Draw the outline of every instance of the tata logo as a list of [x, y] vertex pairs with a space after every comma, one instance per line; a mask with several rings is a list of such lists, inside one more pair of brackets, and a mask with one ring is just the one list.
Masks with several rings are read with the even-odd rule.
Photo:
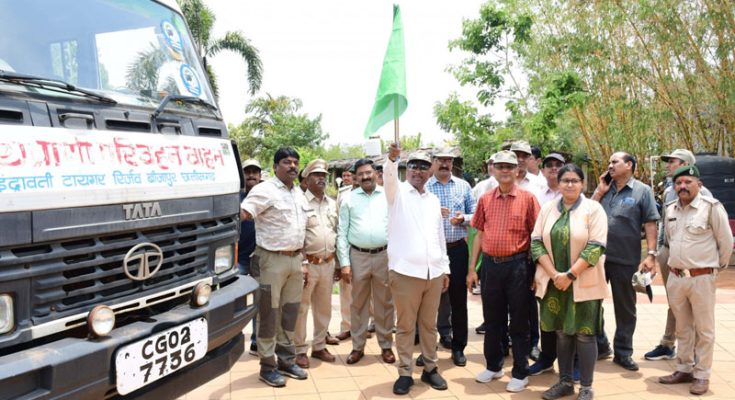
[[149, 218], [160, 217], [162, 214], [159, 202], [147, 202], [145, 203], [125, 204], [122, 206], [125, 213], [125, 220], [135, 220]]
[[161, 266], [163, 261], [163, 253], [160, 247], [152, 243], [142, 243], [135, 246], [128, 251], [123, 260], [123, 270], [127, 277], [135, 281], [143, 281], [151, 277], [157, 273]]

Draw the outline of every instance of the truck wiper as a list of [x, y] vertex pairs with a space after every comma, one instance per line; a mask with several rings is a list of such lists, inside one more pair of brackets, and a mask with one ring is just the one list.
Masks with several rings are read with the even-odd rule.
[[153, 114], [154, 119], [158, 117], [162, 113], [169, 102], [173, 101], [182, 102], [201, 105], [212, 111], [212, 113], [216, 118], [220, 118], [215, 112], [219, 109], [214, 105], [198, 97], [178, 95], [166, 95], [161, 102]]
[[80, 95], [84, 97], [93, 98], [105, 103], [115, 104], [118, 102], [113, 99], [94, 92], [57, 79], [0, 70], [0, 81], [27, 86], [32, 86], [60, 92]]

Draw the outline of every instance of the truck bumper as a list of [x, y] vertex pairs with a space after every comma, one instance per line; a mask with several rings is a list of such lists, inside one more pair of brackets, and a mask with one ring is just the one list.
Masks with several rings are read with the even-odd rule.
[[208, 304], [202, 307], [194, 308], [187, 304], [155, 316], [146, 321], [133, 323], [113, 330], [107, 337], [86, 339], [68, 338], [1, 357], [0, 364], [0, 400], [21, 398], [26, 399], [104, 399], [119, 398], [116, 388], [116, 378], [114, 368], [116, 349], [167, 329], [204, 316], [208, 323], [208, 346], [206, 356], [183, 369], [130, 393], [126, 398], [174, 398], [229, 370], [244, 351], [243, 329], [256, 313], [255, 300], [251, 303], [245, 302], [248, 294], [257, 295], [257, 284], [251, 277], [239, 276], [236, 281], [213, 292]]

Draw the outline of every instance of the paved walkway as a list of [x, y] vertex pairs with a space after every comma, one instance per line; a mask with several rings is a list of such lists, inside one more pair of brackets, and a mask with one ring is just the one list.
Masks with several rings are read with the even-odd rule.
[[[506, 360], [505, 375], [502, 379], [485, 384], [474, 382], [474, 376], [485, 368], [482, 353], [482, 337], [471, 329], [466, 354], [469, 360], [465, 368], [452, 365], [449, 350], [439, 349], [439, 369], [450, 385], [447, 391], [436, 391], [419, 381], [421, 368], [414, 369], [415, 383], [408, 397], [392, 395], [392, 386], [397, 377], [396, 366], [382, 363], [376, 338], [369, 339], [366, 348], [366, 357], [357, 364], [348, 366], [344, 362], [351, 349], [351, 343], [346, 341], [337, 346], [329, 346], [329, 350], [338, 357], [336, 363], [325, 363], [311, 358], [310, 378], [304, 381], [288, 379], [286, 388], [272, 388], [258, 381], [258, 358], [246, 352], [231, 370], [185, 396], [185, 400], [206, 399], [241, 399], [350, 400], [387, 398], [462, 399], [471, 398], [494, 399], [540, 399], [542, 392], [557, 380], [557, 374], [547, 373], [530, 378], [529, 388], [521, 393], [505, 392], [505, 386], [510, 378], [511, 359]], [[638, 323], [634, 339], [635, 357], [641, 368], [636, 372], [626, 371], [616, 365], [610, 359], [597, 362], [593, 387], [597, 398], [608, 399], [669, 399], [698, 398], [689, 394], [687, 384], [666, 386], [657, 383], [657, 377], [671, 373], [676, 365], [674, 361], [646, 361], [642, 355], [658, 344], [664, 328], [667, 308], [663, 286], [654, 286], [654, 300], [651, 304], [646, 297], [638, 295]], [[700, 397], [710, 399], [735, 399], [735, 291], [732, 284], [735, 280], [735, 269], [721, 275], [718, 284], [718, 304], [716, 308], [716, 344], [710, 392]], [[479, 296], [470, 296], [469, 307], [470, 327], [476, 327], [481, 321], [481, 305]], [[614, 325], [613, 306], [608, 298], [604, 304], [608, 335], [612, 336]], [[333, 316], [330, 326], [332, 332], [338, 332], [339, 320], [338, 296], [333, 296]], [[251, 326], [245, 330], [248, 339]]]

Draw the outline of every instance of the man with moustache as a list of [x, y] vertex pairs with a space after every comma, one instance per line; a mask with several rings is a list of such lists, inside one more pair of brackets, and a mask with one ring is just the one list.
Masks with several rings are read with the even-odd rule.
[[481, 285], [484, 318], [487, 329], [484, 340], [484, 352], [487, 368], [477, 376], [476, 381], [484, 383], [502, 377], [503, 356], [502, 341], [510, 312], [510, 325], [508, 329], [513, 343], [513, 361], [512, 378], [506, 387], [507, 392], [522, 392], [528, 383], [529, 323], [529, 292], [533, 277], [528, 269], [531, 233], [540, 209], [537, 199], [532, 193], [520, 188], [516, 181], [518, 166], [516, 154], [510, 151], [501, 151], [495, 155], [495, 177], [500, 185], [480, 197], [471, 223], [478, 231], [473, 241], [472, 252], [465, 285], [469, 290], [478, 283], [478, 276], [474, 268], [482, 251]]
[[[636, 166], [636, 159], [626, 152], [617, 152], [610, 156], [607, 172], [600, 177], [598, 186], [593, 194], [592, 199], [601, 203], [608, 217], [608, 235], [605, 265], [606, 279], [611, 285], [616, 324], [613, 362], [630, 371], [638, 371], [638, 364], [632, 359], [633, 347], [632, 340], [636, 325], [636, 294], [630, 280], [636, 271], [653, 271], [655, 267], [656, 249], [656, 226], [659, 216], [651, 188], [632, 177]], [[610, 353], [608, 340], [603, 328], [598, 335], [598, 359], [608, 357]], [[648, 252], [643, 262], [640, 261], [641, 250], [640, 227], [644, 227]], [[605, 178], [606, 173], [612, 179], [608, 182]]]
[[468, 320], [466, 282], [466, 270], [469, 259], [469, 253], [466, 239], [468, 234], [467, 227], [475, 208], [475, 203], [469, 183], [452, 175], [454, 156], [449, 151], [443, 150], [433, 155], [432, 160], [433, 175], [426, 184], [426, 189], [435, 195], [440, 201], [447, 252], [451, 274], [448, 292], [442, 293], [438, 314], [437, 328], [440, 334], [440, 343], [446, 348], [451, 349], [453, 363], [458, 366], [466, 366], [466, 359], [464, 352], [468, 338]]
[[241, 218], [248, 220], [254, 219], [256, 227], [256, 248], [251, 258], [250, 273], [260, 284], [258, 307], [258, 322], [257, 344], [260, 361], [259, 379], [270, 386], [283, 387], [286, 383], [283, 375], [296, 379], [307, 379], [307, 373], [295, 363], [294, 333], [304, 281], [308, 276], [308, 270], [302, 264], [302, 256], [306, 227], [305, 211], [308, 206], [303, 193], [294, 183], [298, 173], [299, 155], [292, 147], [281, 147], [274, 154], [274, 177], [254, 187], [241, 205]]
[[325, 160], [317, 159], [310, 162], [304, 169], [302, 176], [307, 182], [308, 186], [305, 195], [309, 207], [306, 216], [306, 230], [304, 248], [305, 257], [308, 263], [308, 280], [303, 290], [295, 330], [296, 364], [303, 368], [309, 368], [310, 364], [306, 354], [308, 347], [306, 340], [307, 315], [311, 306], [314, 332], [313, 336], [311, 357], [327, 362], [335, 362], [335, 357], [326, 348], [327, 330], [331, 316], [331, 298], [335, 264], [337, 220], [336, 202], [325, 194], [327, 175], [327, 164]]
[[395, 363], [395, 356], [392, 350], [393, 341], [394, 313], [393, 301], [388, 284], [388, 263], [387, 246], [388, 212], [386, 198], [383, 188], [376, 185], [376, 174], [371, 159], [360, 159], [355, 164], [355, 176], [360, 186], [349, 194], [340, 206], [337, 236], [337, 246], [338, 258], [341, 264], [341, 276], [344, 281], [352, 284], [351, 315], [351, 325], [350, 330], [353, 348], [346, 360], [347, 365], [359, 362], [364, 356], [369, 318], [369, 305], [372, 298], [376, 334], [381, 351], [381, 359], [387, 363]]
[[414, 383], [412, 376], [413, 365], [412, 361], [415, 330], [419, 326], [420, 344], [425, 365], [420, 379], [436, 390], [447, 390], [447, 384], [437, 371], [437, 333], [436, 322], [441, 293], [448, 288], [450, 272], [439, 199], [425, 188], [426, 183], [431, 175], [431, 158], [424, 152], [415, 152], [409, 155], [406, 164], [406, 182], [400, 182], [398, 178], [398, 159], [401, 151], [394, 142], [389, 148], [388, 158], [384, 165], [385, 192], [389, 212], [388, 252], [390, 275], [390, 286], [396, 308], [397, 321], [396, 345], [399, 358], [398, 370], [399, 376], [393, 387], [393, 393], [401, 395], [407, 394]]
[[[240, 274], [246, 275], [250, 275], [250, 257], [254, 250], [256, 245], [255, 232], [255, 224], [253, 220], [242, 219], [240, 235], [238, 242], [238, 270]], [[240, 202], [244, 200], [253, 187], [260, 183], [262, 169], [259, 162], [254, 159], [247, 159], [242, 165], [245, 182], [245, 188], [240, 194]], [[251, 341], [249, 353], [253, 355], [257, 355], [256, 331], [257, 327], [257, 315], [252, 321], [253, 331], [251, 335]]]
[[[695, 165], [696, 161], [694, 154], [690, 151], [685, 149], [676, 149], [670, 154], [661, 156], [660, 159], [666, 163], [667, 185], [662, 196], [664, 206], [677, 200], [677, 194], [673, 186], [672, 176], [677, 169], [683, 166], [691, 166]], [[651, 360], [673, 359], [676, 356], [675, 349], [675, 343], [676, 339], [675, 334], [676, 320], [670, 307], [667, 313], [667, 319], [664, 334], [659, 344], [655, 348], [644, 355], [644, 359]], [[669, 276], [669, 270], [668, 261], [669, 255], [668, 248], [664, 246], [664, 239], [665, 231], [662, 226], [665, 220], [665, 215], [662, 215], [659, 225], [659, 229], [657, 243], [658, 255], [657, 257], [665, 288], [667, 284]], [[710, 191], [704, 187], [700, 187], [700, 193], [705, 196], [713, 197]]]
[[676, 320], [676, 338], [679, 344], [676, 370], [673, 374], [659, 378], [659, 383], [666, 384], [691, 383], [689, 392], [698, 396], [708, 392], [715, 341], [715, 328], [716, 276], [721, 269], [727, 267], [733, 248], [733, 237], [729, 225], [728, 216], [722, 204], [713, 198], [701, 194], [698, 170], [696, 166], [681, 166], [673, 173], [674, 189], [678, 196], [678, 200], [667, 205], [664, 224], [665, 234], [664, 247], [669, 249], [668, 264], [670, 271], [667, 288], [669, 304]]

